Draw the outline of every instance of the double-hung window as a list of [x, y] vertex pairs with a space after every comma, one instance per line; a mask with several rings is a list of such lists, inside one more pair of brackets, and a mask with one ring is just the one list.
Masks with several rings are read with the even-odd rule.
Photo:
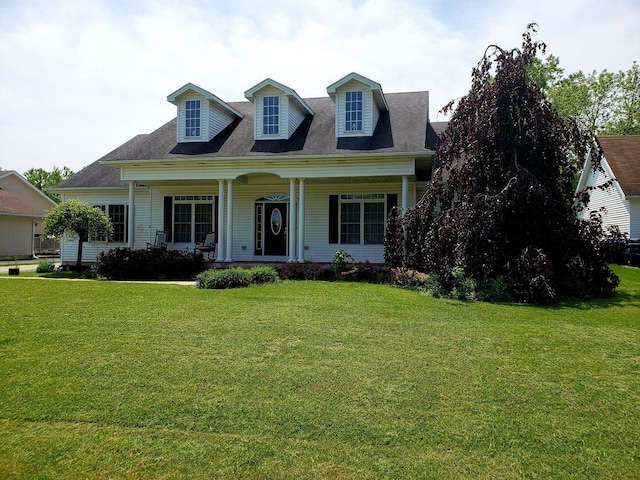
[[187, 100], [185, 107], [185, 137], [199, 137], [201, 133], [201, 122], [201, 105], [200, 100]]
[[265, 96], [263, 99], [263, 135], [275, 135], [279, 134], [279, 96]]
[[363, 91], [347, 91], [345, 101], [345, 131], [351, 132], [362, 131], [363, 129]]
[[385, 194], [344, 194], [340, 196], [340, 244], [355, 244], [378, 245], [383, 243], [384, 231], [386, 219], [385, 198]]
[[173, 241], [177, 243], [185, 243], [204, 242], [206, 235], [213, 231], [213, 196], [187, 195], [183, 195], [174, 197], [173, 220]]
[[[110, 241], [114, 242], [123, 243], [127, 241], [127, 220], [126, 216], [127, 212], [127, 206], [123, 204], [112, 204], [108, 205], [96, 205], [93, 207], [97, 208], [107, 214], [110, 220], [113, 231]], [[107, 240], [103, 234], [98, 236], [94, 236], [89, 240], [93, 241], [105, 241]]]

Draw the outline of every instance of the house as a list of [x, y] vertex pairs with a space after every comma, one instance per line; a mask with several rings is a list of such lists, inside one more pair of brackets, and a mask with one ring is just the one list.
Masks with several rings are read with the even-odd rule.
[[640, 134], [629, 136], [605, 136], [597, 138], [603, 151], [602, 170], [594, 172], [591, 168], [592, 162], [591, 155], [587, 157], [578, 185], [578, 190], [588, 187], [595, 187], [615, 178], [611, 188], [605, 190], [594, 188], [591, 192], [590, 204], [581, 214], [582, 218], [587, 218], [592, 211], [601, 211], [605, 230], [608, 226], [617, 225], [623, 233], [627, 233], [630, 239], [640, 239]]
[[[178, 116], [150, 134], [138, 135], [52, 189], [66, 200], [74, 197], [101, 208], [110, 216], [116, 233], [110, 242], [94, 240], [84, 246], [83, 261], [92, 263], [99, 252], [115, 247], [145, 248], [159, 230], [167, 232], [168, 248], [193, 251], [196, 242], [202, 242], [209, 231], [217, 234], [216, 262], [248, 261], [257, 262], [310, 261], [330, 262], [338, 249], [346, 250], [358, 261], [383, 262], [383, 235], [388, 212], [395, 206], [410, 208], [424, 193], [432, 172], [436, 137], [443, 124], [429, 123], [429, 95], [427, 91], [385, 94], [380, 84], [354, 72], [331, 84], [323, 98], [301, 98], [294, 89], [268, 78], [244, 92], [245, 101], [228, 103], [206, 90], [189, 82], [166, 97], [176, 108]], [[77, 242], [69, 239], [62, 244], [62, 261], [72, 261], [77, 253]]]
[[54, 207], [56, 203], [26, 180], [23, 176], [14, 171], [0, 171], [0, 259], [29, 258], [35, 256], [34, 247], [34, 239], [40, 235], [42, 228], [42, 220], [46, 211]]

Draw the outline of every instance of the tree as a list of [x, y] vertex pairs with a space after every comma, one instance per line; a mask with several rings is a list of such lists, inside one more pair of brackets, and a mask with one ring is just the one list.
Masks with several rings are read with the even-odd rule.
[[49, 210], [45, 216], [43, 226], [43, 234], [59, 237], [63, 235], [67, 235], [78, 239], [78, 247], [76, 268], [81, 270], [83, 243], [91, 238], [110, 237], [112, 233], [112, 227], [109, 217], [100, 209], [82, 202], [76, 199], [70, 199]]
[[33, 185], [37, 188], [42, 191], [53, 200], [59, 203], [60, 199], [57, 195], [47, 192], [46, 189], [54, 186], [66, 179], [72, 176], [75, 173], [65, 165], [61, 171], [57, 166], [50, 172], [47, 171], [41, 168], [31, 168], [24, 173], [25, 178]]
[[544, 63], [536, 58], [529, 69], [530, 77], [546, 94], [552, 104], [563, 118], [574, 117], [584, 129], [593, 131], [598, 135], [630, 135], [640, 134], [640, 68], [635, 60], [630, 70], [613, 73], [606, 70], [601, 72], [593, 71], [589, 75], [580, 71], [564, 77], [557, 58], [551, 55]]
[[[577, 170], [575, 158], [584, 158], [589, 148], [589, 134], [581, 131], [575, 121], [562, 119], [527, 73], [538, 52], [544, 53], [544, 44], [530, 40], [536, 25], [530, 25], [524, 35], [522, 49], [504, 50], [496, 46], [489, 46], [480, 62], [473, 70], [471, 90], [459, 102], [438, 142], [436, 156], [440, 166], [435, 172], [428, 192], [418, 204], [406, 212], [402, 222], [406, 233], [404, 267], [437, 274], [444, 289], [451, 291], [461, 272], [478, 283], [505, 282], [513, 298], [521, 301], [545, 303], [566, 295], [581, 297], [608, 296], [620, 281], [607, 265], [601, 252], [604, 246], [602, 228], [598, 217], [584, 222], [576, 217], [576, 209], [588, 202], [588, 193], [583, 191], [577, 203], [573, 183]], [[594, 146], [594, 168], [600, 168], [598, 149]], [[390, 240], [384, 245], [398, 251], [397, 243]]]

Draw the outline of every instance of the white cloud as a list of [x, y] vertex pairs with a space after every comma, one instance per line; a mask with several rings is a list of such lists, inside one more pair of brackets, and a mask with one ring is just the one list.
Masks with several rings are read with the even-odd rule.
[[508, 48], [520, 46], [522, 33], [529, 22], [539, 22], [540, 32], [536, 39], [543, 40], [568, 72], [579, 71], [628, 69], [638, 57], [640, 8], [634, 0], [526, 1], [372, 0], [364, 1], [327, 0], [323, 1], [276, 0], [196, 1], [148, 0], [140, 2], [52, 0], [5, 0], [0, 7], [0, 167], [22, 171], [32, 167], [68, 166], [77, 171], [138, 133], [151, 132], [176, 114], [165, 96], [190, 81], [229, 101], [243, 100], [243, 92], [268, 76], [295, 89], [302, 97], [325, 96], [327, 86], [353, 70], [381, 83], [386, 92], [430, 90], [432, 120], [446, 102], [467, 93], [471, 69], [478, 61], [489, 43], [497, 43]]

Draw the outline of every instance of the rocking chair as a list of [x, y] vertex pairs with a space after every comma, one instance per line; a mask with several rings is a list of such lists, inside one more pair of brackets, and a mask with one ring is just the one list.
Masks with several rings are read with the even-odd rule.
[[209, 260], [211, 259], [211, 255], [215, 255], [216, 245], [216, 232], [211, 232], [206, 235], [204, 242], [195, 244], [194, 251], [199, 251], [202, 253], [207, 252], [207, 259]]
[[147, 242], [147, 249], [160, 249], [167, 250], [167, 245], [166, 241], [167, 239], [167, 232], [163, 231], [156, 231], [155, 241], [152, 243]]

